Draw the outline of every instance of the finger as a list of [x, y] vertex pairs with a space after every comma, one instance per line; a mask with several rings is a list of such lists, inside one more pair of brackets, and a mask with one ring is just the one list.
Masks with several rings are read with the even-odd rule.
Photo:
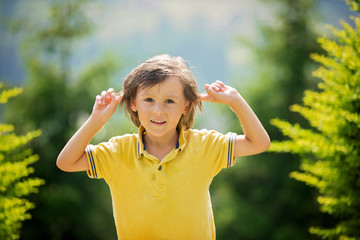
[[215, 93], [219, 90], [217, 86], [211, 85], [210, 86], [206, 88], [207, 96], [208, 94], [210, 98], [211, 97], [217, 94]]
[[219, 84], [215, 82], [216, 83], [212, 83], [211, 86], [214, 91], [218, 92], [223, 91], [223, 87]]
[[112, 88], [109, 88], [102, 97], [106, 104], [110, 103], [112, 100], [112, 96], [111, 96], [114, 91]]
[[214, 81], [222, 87], [225, 88], [225, 84], [221, 81], [219, 80]]
[[221, 91], [225, 91], [227, 88], [227, 86], [222, 82], [218, 80], [215, 82], [221, 87]]
[[212, 90], [217, 92], [221, 90], [220, 89], [218, 86], [212, 84], [211, 87]]
[[110, 88], [107, 90], [105, 97], [106, 95], [106, 101], [112, 100], [111, 99], [112, 97], [111, 96], [114, 91], [114, 89]]
[[121, 92], [116, 92], [114, 93], [117, 101], [121, 102], [123, 99], [124, 94], [123, 91], [119, 91]]
[[214, 96], [216, 95], [216, 91], [213, 88], [214, 86], [207, 84], [205, 85], [206, 91], [205, 93], [201, 94], [199, 100], [204, 101], [208, 101], [210, 102], [214, 100]]
[[119, 91], [121, 92], [116, 92], [114, 93], [116, 96], [123, 97], [124, 94], [123, 91]]
[[114, 90], [115, 89], [109, 88], [106, 93], [106, 98], [107, 100], [111, 99], [111, 96], [114, 91]]
[[106, 95], [106, 91], [102, 91], [101, 94], [101, 102], [104, 103], [105, 103]]
[[111, 95], [112, 100], [114, 100], [118, 103], [117, 104], [121, 102], [122, 101], [123, 95], [122, 93], [114, 93], [114, 91]]
[[224, 90], [221, 85], [220, 85], [216, 83], [212, 83], [210, 86], [211, 89], [215, 92], [222, 92]]
[[214, 84], [216, 84], [216, 86], [217, 86], [222, 90], [220, 91], [224, 91], [228, 88], [227, 87], [222, 81], [218, 80], [216, 80]]
[[115, 93], [112, 93], [110, 97], [111, 97], [111, 99], [108, 104], [110, 106], [116, 107], [120, 102], [120, 97], [116, 96]]
[[[198, 100], [201, 101], [208, 101], [209, 96], [208, 95], [206, 91], [198, 95]], [[205, 84], [205, 89], [209, 88], [210, 86], [209, 84]]]
[[98, 94], [96, 97], [96, 104], [101, 104], [102, 103], [101, 98], [100, 94], [99, 96]]

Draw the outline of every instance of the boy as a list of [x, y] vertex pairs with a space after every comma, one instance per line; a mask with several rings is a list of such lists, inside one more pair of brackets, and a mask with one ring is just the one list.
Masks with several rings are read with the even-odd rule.
[[[206, 93], [198, 94], [196, 84], [186, 63], [182, 58], [175, 58], [168, 55], [160, 55], [152, 58], [132, 70], [124, 80], [122, 94], [115, 94], [112, 88], [97, 95], [91, 116], [69, 141], [58, 156], [57, 166], [64, 171], [86, 171], [90, 178], [104, 178], [110, 188], [113, 205], [113, 210], [118, 239], [215, 239], [215, 229], [209, 191], [209, 186], [213, 178], [221, 169], [234, 165], [235, 157], [261, 153], [269, 147], [270, 138], [256, 116], [237, 90], [218, 81], [206, 86]], [[202, 109], [202, 101], [227, 104], [235, 113], [243, 126], [244, 136], [231, 133], [224, 135], [215, 131], [190, 129], [193, 123], [195, 108]], [[99, 131], [115, 111], [119, 103], [124, 104], [130, 117], [139, 130], [137, 134], [128, 134], [112, 138], [107, 142], [94, 146], [88, 144], [94, 135]]]

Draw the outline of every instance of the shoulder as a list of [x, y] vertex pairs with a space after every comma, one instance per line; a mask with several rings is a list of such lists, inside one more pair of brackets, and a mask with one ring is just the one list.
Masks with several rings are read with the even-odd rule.
[[211, 130], [203, 129], [200, 130], [196, 129], [189, 129], [185, 131], [184, 136], [186, 140], [190, 143], [195, 144], [202, 144], [206, 143], [211, 144], [226, 144], [233, 141], [235, 139], [236, 133], [230, 132], [229, 132], [225, 134], [219, 132], [215, 130]]
[[88, 145], [88, 151], [90, 151], [93, 156], [104, 162], [105, 160], [110, 161], [117, 159], [126, 159], [137, 155], [138, 147], [138, 134], [124, 134], [126, 135], [117, 136], [113, 137], [106, 142], [99, 143], [98, 145]]
[[101, 148], [112, 150], [117, 150], [120, 148], [128, 148], [129, 146], [137, 144], [138, 140], [138, 138], [137, 134], [133, 133], [135, 134], [127, 134], [119, 136], [115, 136], [111, 138], [106, 142], [99, 143], [96, 147]]
[[187, 141], [192, 144], [203, 144], [207, 142], [209, 143], [211, 142], [215, 142], [225, 138], [227, 136], [215, 130], [199, 129], [201, 130], [195, 129], [189, 129], [184, 132], [184, 136]]
[[201, 129], [200, 130], [196, 129], [189, 129], [185, 131], [185, 136], [189, 137], [198, 138], [208, 137], [210, 136], [223, 135], [223, 134], [215, 130]]
[[126, 134], [119, 136], [115, 136], [111, 138], [108, 142], [116, 144], [118, 143], [131, 142], [135, 141], [135, 143], [138, 139], [138, 134], [132, 133], [134, 134]]

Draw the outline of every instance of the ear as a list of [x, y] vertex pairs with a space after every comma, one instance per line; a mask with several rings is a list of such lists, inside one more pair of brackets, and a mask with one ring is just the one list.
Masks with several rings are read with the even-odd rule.
[[183, 114], [186, 115], [191, 105], [191, 103], [189, 102], [187, 102], [184, 109]]
[[130, 104], [130, 106], [133, 112], [136, 112], [137, 111], [137, 107], [134, 101]]

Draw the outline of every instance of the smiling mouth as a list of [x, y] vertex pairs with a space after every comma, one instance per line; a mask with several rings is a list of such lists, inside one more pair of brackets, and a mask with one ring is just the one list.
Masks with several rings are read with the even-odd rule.
[[167, 122], [165, 121], [159, 121], [151, 120], [152, 123], [162, 125], [160, 124], [164, 124]]

